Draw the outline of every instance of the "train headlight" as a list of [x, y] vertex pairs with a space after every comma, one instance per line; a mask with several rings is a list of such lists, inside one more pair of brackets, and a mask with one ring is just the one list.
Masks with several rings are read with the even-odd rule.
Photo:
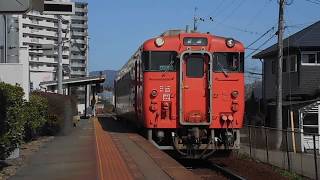
[[223, 121], [227, 121], [228, 120], [228, 116], [223, 114], [222, 116], [221, 114], [221, 118]]
[[227, 39], [226, 40], [226, 46], [230, 48], [233, 48], [235, 46], [235, 42], [234, 39], [230, 38], [229, 38]]
[[159, 47], [163, 46], [165, 42], [163, 38], [161, 37], [159, 37], [155, 39], [155, 43], [157, 47]]
[[151, 95], [152, 97], [156, 97], [158, 94], [157, 89], [156, 91], [155, 89], [151, 91]]
[[237, 98], [239, 96], [239, 92], [237, 91], [233, 91], [231, 94], [233, 98]]

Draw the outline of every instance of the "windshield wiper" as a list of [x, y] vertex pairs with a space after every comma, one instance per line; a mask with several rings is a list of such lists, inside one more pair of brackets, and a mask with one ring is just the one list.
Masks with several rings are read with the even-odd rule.
[[[167, 67], [164, 72], [169, 72], [167, 71], [171, 70], [171, 67], [173, 67], [173, 66], [174, 62], [174, 60], [171, 60], [168, 66], [167, 65], [168, 69]], [[174, 68], [172, 68], [173, 70]]]
[[228, 77], [229, 76], [227, 72], [219, 62], [219, 60], [217, 60], [217, 63], [220, 68], [226, 77]]

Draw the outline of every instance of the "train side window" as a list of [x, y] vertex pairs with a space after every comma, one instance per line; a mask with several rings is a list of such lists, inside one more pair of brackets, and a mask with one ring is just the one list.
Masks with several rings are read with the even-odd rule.
[[177, 58], [177, 54], [176, 52], [166, 51], [146, 51], [142, 53], [142, 57], [143, 67], [144, 71], [176, 71], [178, 62], [179, 62]]
[[203, 77], [204, 73], [204, 59], [199, 57], [191, 57], [187, 59], [187, 63], [186, 65], [187, 71], [186, 73], [187, 77], [195, 78], [199, 78]]

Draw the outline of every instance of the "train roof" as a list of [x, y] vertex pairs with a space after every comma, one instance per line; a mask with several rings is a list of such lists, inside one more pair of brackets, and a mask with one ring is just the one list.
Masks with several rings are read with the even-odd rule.
[[[200, 37], [208, 39], [208, 44], [205, 46], [201, 46], [204, 47], [207, 51], [212, 52], [244, 52], [244, 46], [241, 42], [236, 40], [233, 38], [229, 37], [225, 37], [213, 35], [209, 33], [191, 32], [187, 32], [184, 30], [170, 30], [163, 33], [159, 36], [154, 38], [152, 38], [144, 42], [142, 46], [143, 50], [148, 51], [146, 50], [153, 51], [151, 50], [158, 51], [163, 51], [168, 50], [180, 52], [185, 50], [187, 48], [186, 47], [183, 43], [184, 38], [188, 37], [193, 38]], [[165, 42], [165, 44], [161, 47], [159, 47], [155, 44], [155, 40], [160, 37], [163, 38]], [[226, 45], [226, 41], [232, 39], [235, 41], [235, 46], [231, 48], [227, 47]], [[197, 50], [197, 47], [193, 47], [196, 48]]]
[[[118, 73], [116, 80], [118, 80], [124, 76], [130, 69], [134, 65], [135, 59], [139, 58], [141, 50], [146, 51], [171, 51], [182, 52], [187, 48], [183, 44], [183, 39], [186, 37], [202, 37], [208, 39], [208, 43], [207, 46], [196, 46], [200, 50], [201, 47], [205, 47], [206, 50], [210, 52], [244, 52], [244, 46], [240, 41], [235, 40], [235, 46], [229, 49], [226, 45], [226, 41], [233, 38], [222, 37], [213, 35], [209, 33], [191, 32], [187, 32], [184, 30], [177, 30], [170, 30], [166, 31], [159, 36], [148, 40], [143, 43], [141, 47], [139, 47], [137, 51], [133, 54], [127, 62], [121, 69]], [[160, 37], [164, 39], [165, 43], [162, 47], [158, 47], [155, 43], [155, 40]]]

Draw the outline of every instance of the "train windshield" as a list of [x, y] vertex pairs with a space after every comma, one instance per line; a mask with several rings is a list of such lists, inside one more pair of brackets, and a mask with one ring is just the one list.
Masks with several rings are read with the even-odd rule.
[[216, 72], [243, 72], [244, 70], [244, 53], [232, 52], [219, 52], [212, 55], [214, 56], [213, 63], [213, 70]]
[[178, 62], [177, 55], [177, 53], [176, 52], [168, 51], [146, 51], [142, 53], [142, 59], [144, 67], [144, 71], [176, 71]]

